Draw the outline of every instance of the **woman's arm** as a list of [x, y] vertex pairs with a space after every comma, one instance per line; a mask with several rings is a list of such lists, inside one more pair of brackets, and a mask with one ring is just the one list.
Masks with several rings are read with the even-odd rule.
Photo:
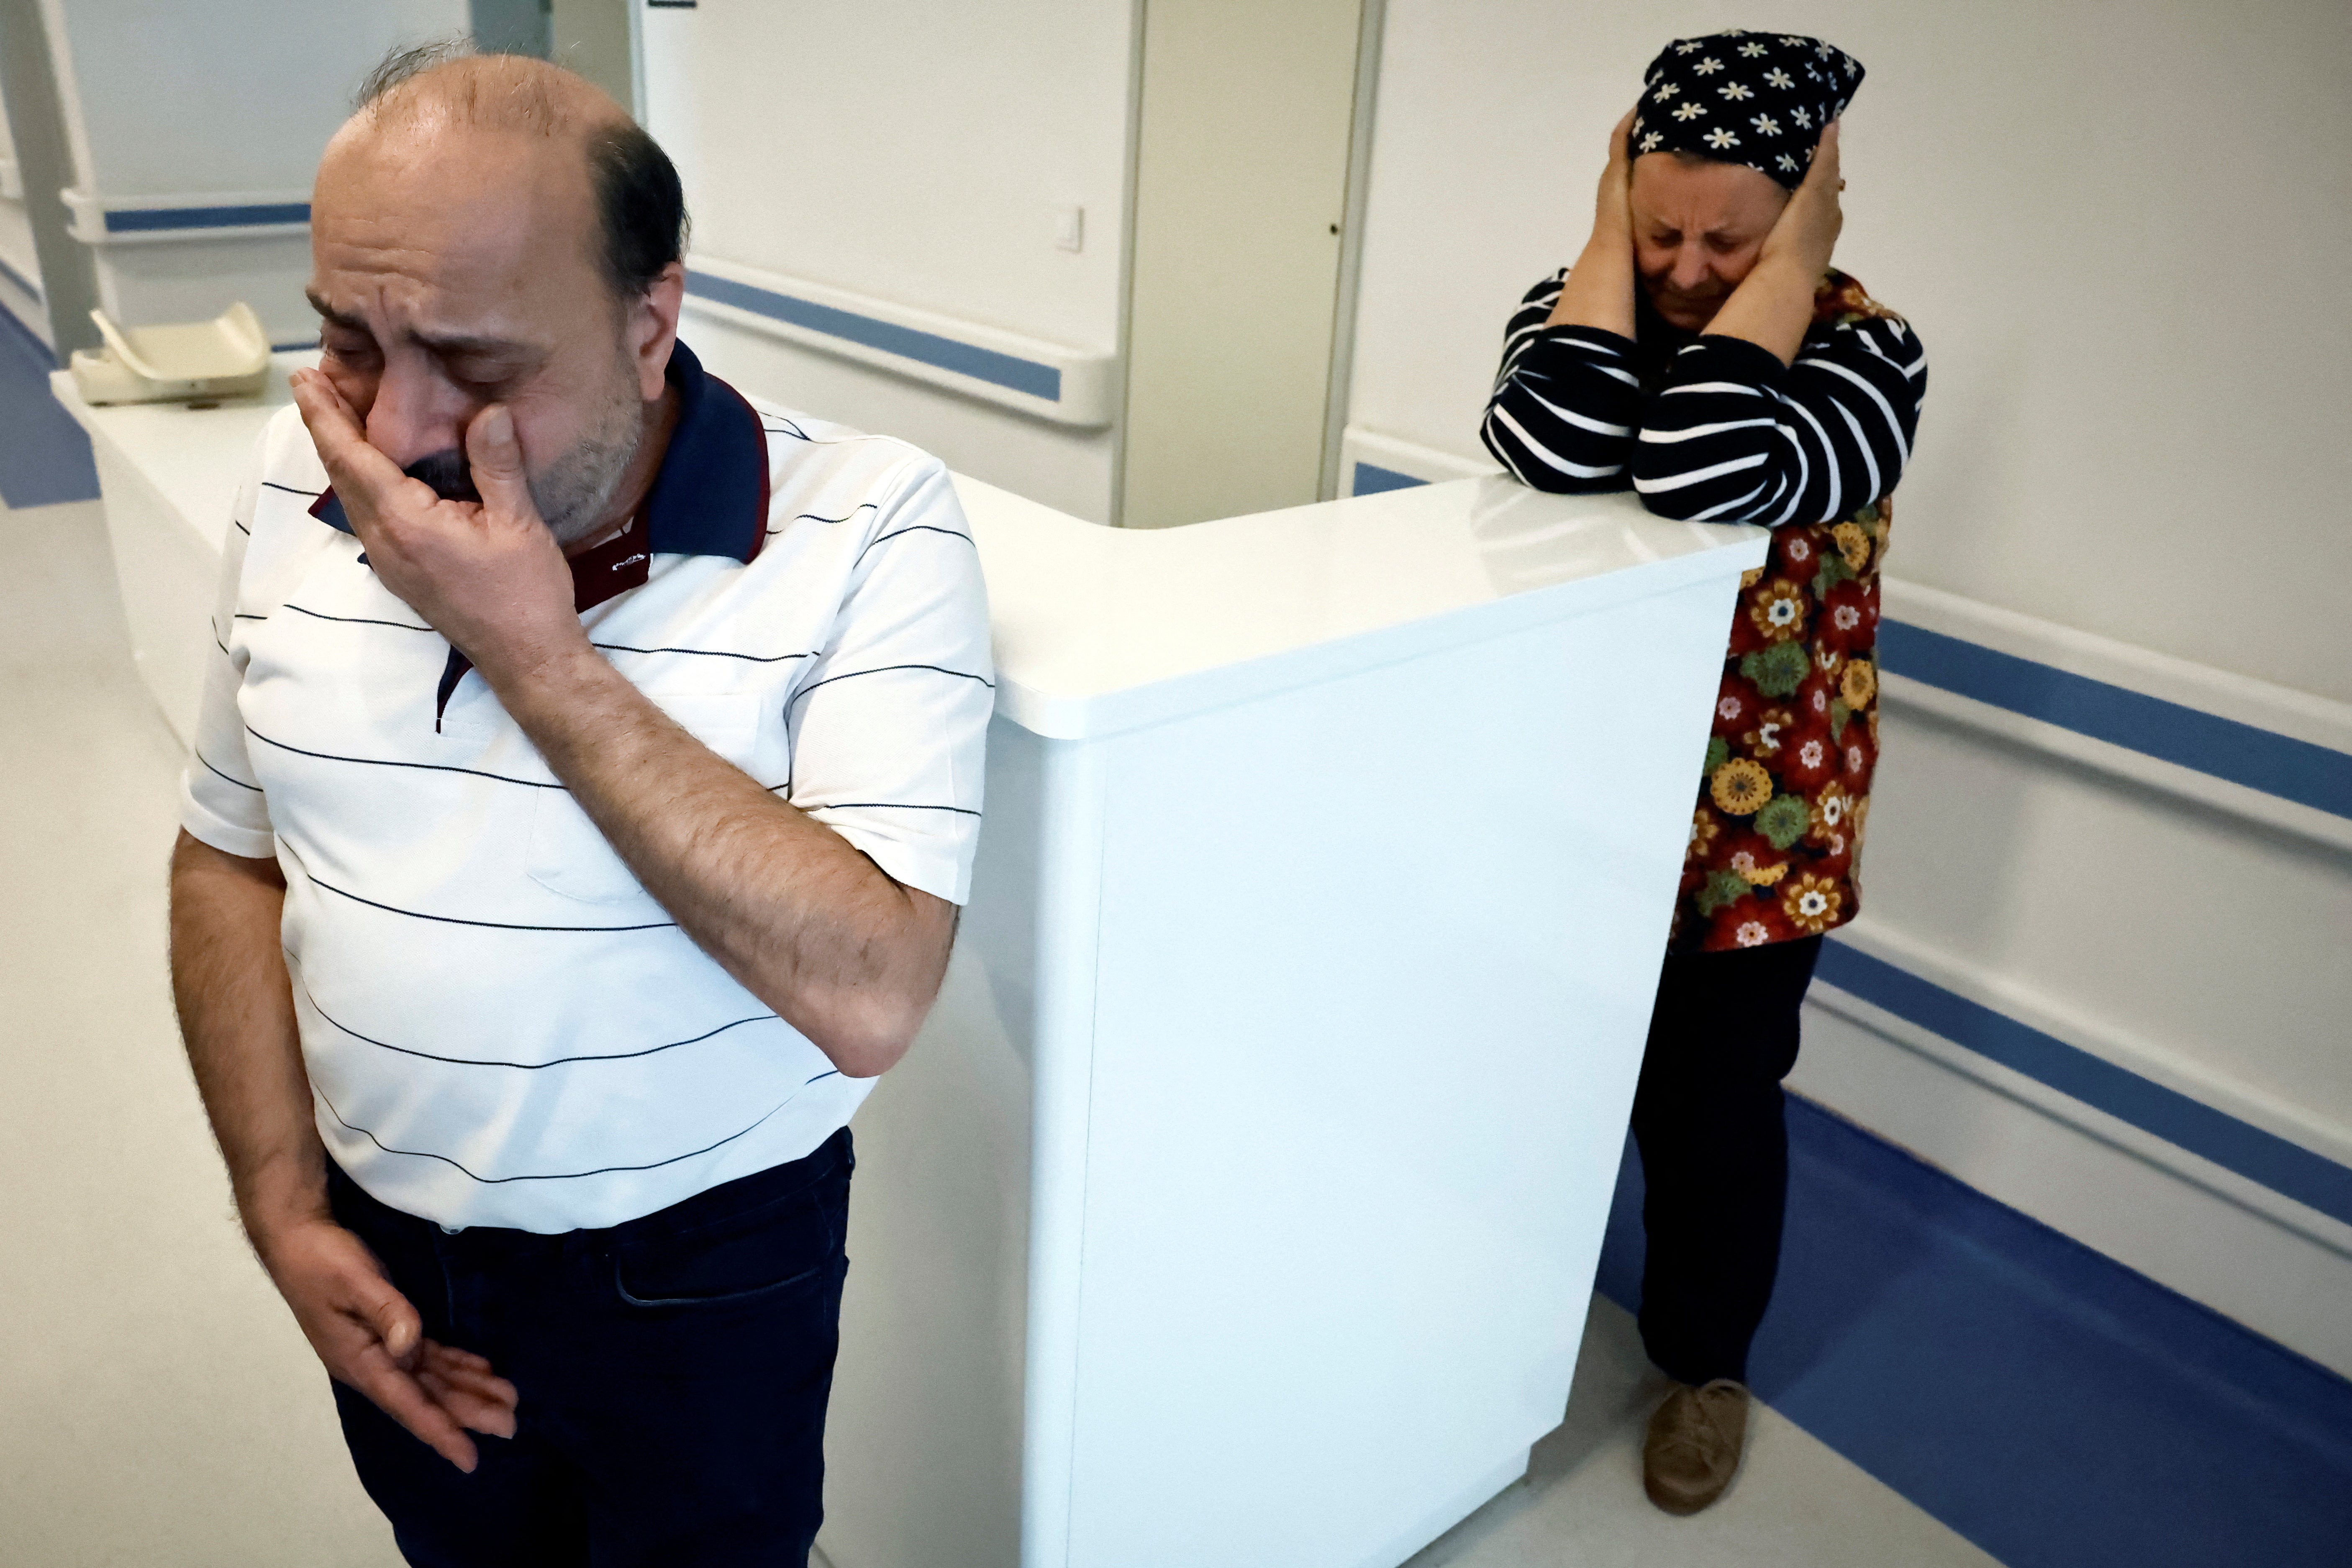
[[1592, 233], [1575, 267], [1530, 290], [1507, 328], [1503, 360], [1480, 432], [1486, 446], [1515, 476], [1532, 487], [1551, 492], [1588, 492], [1623, 489], [1640, 390], [1632, 365], [1634, 275], [1627, 192], [1626, 141], [1633, 117], [1630, 111], [1612, 132], [1610, 157], [1600, 183]]
[[1784, 366], [1792, 362], [1812, 321], [1814, 294], [1827, 271], [1843, 223], [1839, 166], [1839, 124], [1826, 127], [1810, 169], [1767, 236], [1756, 264], [1706, 329], [1706, 335], [1743, 340], [1773, 353]]
[[1815, 297], [1842, 225], [1837, 125], [1828, 129], [1808, 175], [1780, 217], [1754, 267], [1696, 342], [1675, 358], [1665, 386], [1644, 407], [1632, 465], [1633, 486], [1652, 512], [1682, 519], [1803, 525], [1842, 518], [1893, 490], [1908, 461], [1926, 382], [1925, 355], [1917, 338], [1899, 318], [1869, 319], [1813, 335]]
[[1806, 340], [1790, 366], [1755, 342], [1727, 335], [1708, 335], [1676, 357], [1665, 387], [1647, 403], [1631, 465], [1633, 486], [1652, 513], [1685, 520], [1807, 525], [1843, 518], [1894, 489], [1909, 460], [1927, 380], [1924, 350], [1906, 322], [1887, 316], [1843, 325]]
[[1623, 490], [1640, 400], [1638, 381], [1631, 363], [1632, 340], [1597, 329], [1548, 325], [1564, 278], [1557, 275], [1531, 290], [1507, 331], [1504, 360], [1480, 429], [1486, 446], [1521, 483], [1558, 494]]
[[1630, 340], [1635, 334], [1634, 290], [1636, 279], [1631, 222], [1629, 136], [1635, 111], [1629, 110], [1612, 131], [1608, 160], [1597, 191], [1594, 225], [1585, 247], [1567, 277], [1545, 325], [1590, 327]]

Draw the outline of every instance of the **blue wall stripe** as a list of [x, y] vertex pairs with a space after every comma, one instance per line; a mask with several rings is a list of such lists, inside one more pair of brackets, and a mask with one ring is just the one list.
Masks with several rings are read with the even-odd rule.
[[698, 272], [688, 272], [687, 293], [1054, 402], [1061, 398], [1061, 371], [1055, 367], [836, 308]]
[[202, 207], [108, 210], [104, 214], [104, 226], [108, 233], [152, 232], [299, 224], [310, 222], [310, 205], [306, 203]]
[[1430, 482], [1421, 478], [1359, 460], [1355, 469], [1352, 494], [1360, 497], [1393, 490], [1422, 486]]
[[2351, 755], [1890, 619], [1878, 631], [1882, 664], [1893, 673], [2172, 763], [2341, 816], [2352, 817]]
[[[1882, 622], [1878, 636], [1879, 660], [1887, 671], [2103, 741], [2340, 816], [2352, 817], [2352, 755], [1890, 619]], [[1360, 461], [1353, 492], [1360, 496], [1428, 482]]]
[[4, 276], [14, 285], [37, 300], [45, 299], [44, 290], [4, 260], [0, 260], [0, 276]]
[[1833, 938], [1822, 946], [1817, 977], [1883, 1009], [2337, 1220], [2352, 1225], [2352, 1169], [2187, 1095], [2159, 1084]]

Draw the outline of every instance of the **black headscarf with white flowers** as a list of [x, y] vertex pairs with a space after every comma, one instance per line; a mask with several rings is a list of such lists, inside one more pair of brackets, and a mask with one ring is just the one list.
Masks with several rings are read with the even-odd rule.
[[1651, 63], [1631, 134], [1630, 152], [1682, 152], [1758, 169], [1791, 190], [1802, 181], [1826, 125], [1842, 114], [1864, 78], [1864, 68], [1851, 56], [1814, 37], [1731, 30], [1706, 37], [1675, 40]]

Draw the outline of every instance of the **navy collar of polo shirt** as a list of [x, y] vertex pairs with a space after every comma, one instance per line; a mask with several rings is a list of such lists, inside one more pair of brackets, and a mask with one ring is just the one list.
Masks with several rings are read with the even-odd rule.
[[[643, 502], [616, 537], [570, 558], [576, 612], [581, 613], [648, 580], [652, 554], [726, 555], [748, 565], [764, 543], [771, 490], [766, 433], [755, 410], [731, 385], [707, 371], [683, 341], [674, 341], [665, 377], [679, 395], [678, 412], [660, 465]], [[466, 654], [453, 645], [436, 691], [436, 731], [457, 686], [471, 665]], [[339, 531], [357, 537], [331, 486], [310, 507], [310, 515]]]
[[[678, 412], [659, 468], [637, 515], [646, 524], [649, 552], [729, 556], [748, 565], [764, 543], [770, 493], [767, 434], [755, 410], [732, 386], [708, 371], [682, 340], [676, 340], [666, 369], [666, 379], [679, 395]], [[313, 517], [346, 535], [355, 533], [331, 487], [309, 508]]]

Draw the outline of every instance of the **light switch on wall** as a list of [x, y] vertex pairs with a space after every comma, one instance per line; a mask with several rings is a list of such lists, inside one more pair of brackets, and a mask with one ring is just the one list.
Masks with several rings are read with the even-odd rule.
[[1056, 212], [1055, 246], [1066, 251], [1076, 253], [1083, 251], [1085, 208], [1075, 204], [1058, 208]]

